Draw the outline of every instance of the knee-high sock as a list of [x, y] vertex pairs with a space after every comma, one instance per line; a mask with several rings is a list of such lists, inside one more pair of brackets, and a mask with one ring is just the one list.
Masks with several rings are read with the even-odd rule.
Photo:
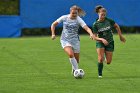
[[74, 56], [73, 58], [69, 58], [71, 65], [72, 63], [72, 67], [74, 70], [78, 69], [78, 64]]
[[99, 63], [98, 61], [98, 75], [101, 76], [102, 76], [103, 64], [104, 63]]

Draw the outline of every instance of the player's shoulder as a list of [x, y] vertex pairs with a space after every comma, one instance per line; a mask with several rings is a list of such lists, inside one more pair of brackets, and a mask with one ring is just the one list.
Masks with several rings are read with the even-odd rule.
[[81, 17], [77, 16], [77, 21], [80, 23], [84, 23], [85, 25], [85, 22]]
[[66, 17], [69, 17], [71, 15], [67, 14], [62, 16]]
[[93, 22], [93, 25], [97, 25], [98, 23], [97, 19], [96, 21]]
[[93, 25], [97, 24], [97, 21], [96, 21], [92, 23], [94, 24]]
[[79, 16], [77, 16], [77, 20], [84, 20]]
[[65, 15], [62, 15], [60, 18], [64, 19], [70, 16], [69, 15], [69, 14]]
[[111, 18], [106, 17], [106, 20], [111, 21], [115, 21]]

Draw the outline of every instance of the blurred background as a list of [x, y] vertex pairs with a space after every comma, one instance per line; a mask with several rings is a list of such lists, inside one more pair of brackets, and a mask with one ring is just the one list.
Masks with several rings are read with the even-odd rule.
[[[119, 24], [122, 30], [122, 32], [127, 34], [131, 33], [135, 34], [140, 33], [140, 16], [139, 18], [140, 12], [140, 5], [139, 7], [140, 1], [138, 0], [90, 0], [0, 0], [0, 36], [1, 38], [14, 37], [33, 36], [48, 36], [52, 33], [50, 33], [50, 29], [51, 23], [61, 16], [69, 13], [69, 9], [72, 5], [76, 5], [80, 6], [83, 10], [85, 10], [87, 15], [86, 16], [82, 18], [87, 24], [88, 26], [92, 28], [92, 23], [96, 20], [97, 16], [97, 15], [94, 11], [95, 6], [98, 5], [103, 5], [107, 10], [107, 16], [115, 20], [115, 22]], [[62, 28], [62, 24], [60, 24], [56, 29], [56, 34], [60, 35], [61, 33]], [[82, 34], [86, 34], [86, 32], [81, 29], [81, 27], [79, 33]], [[116, 33], [115, 30], [114, 33]]]

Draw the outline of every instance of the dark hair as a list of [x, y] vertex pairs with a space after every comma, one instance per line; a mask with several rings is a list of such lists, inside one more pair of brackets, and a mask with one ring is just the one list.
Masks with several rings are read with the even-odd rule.
[[101, 8], [103, 8], [103, 6], [101, 5], [97, 5], [95, 8], [95, 12], [98, 13]]

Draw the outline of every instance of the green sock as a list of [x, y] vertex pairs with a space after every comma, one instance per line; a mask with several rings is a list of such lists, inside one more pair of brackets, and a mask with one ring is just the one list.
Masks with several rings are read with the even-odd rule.
[[102, 76], [103, 64], [104, 63], [99, 63], [98, 61], [98, 75], [101, 76]]

